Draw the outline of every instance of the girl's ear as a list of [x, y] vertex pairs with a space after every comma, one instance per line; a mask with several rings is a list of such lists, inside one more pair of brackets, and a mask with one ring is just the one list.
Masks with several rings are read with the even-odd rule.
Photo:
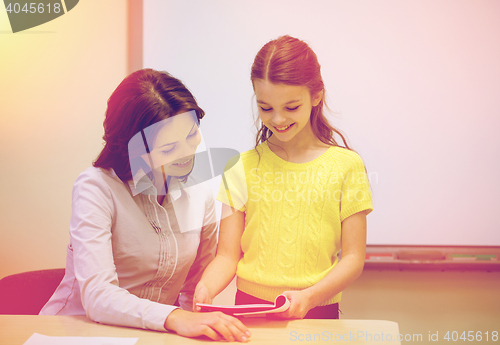
[[312, 101], [312, 106], [314, 107], [318, 105], [323, 98], [324, 92], [324, 90], [321, 90], [313, 96]]

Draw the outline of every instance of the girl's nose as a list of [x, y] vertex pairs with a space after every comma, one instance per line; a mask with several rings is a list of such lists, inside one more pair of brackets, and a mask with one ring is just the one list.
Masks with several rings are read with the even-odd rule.
[[272, 120], [275, 125], [280, 125], [285, 123], [286, 121], [286, 117], [282, 115], [280, 111], [275, 110], [273, 113]]

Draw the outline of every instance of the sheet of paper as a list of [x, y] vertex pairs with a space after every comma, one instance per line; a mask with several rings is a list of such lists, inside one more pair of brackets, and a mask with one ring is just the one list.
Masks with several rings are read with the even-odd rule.
[[74, 345], [135, 345], [139, 338], [104, 337], [64, 337], [48, 336], [35, 333], [22, 345], [65, 345], [69, 344]]

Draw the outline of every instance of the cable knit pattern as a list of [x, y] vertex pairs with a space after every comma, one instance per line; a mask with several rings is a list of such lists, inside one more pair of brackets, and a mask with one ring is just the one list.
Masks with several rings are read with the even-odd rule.
[[[316, 284], [316, 280], [314, 276], [317, 265], [321, 247], [321, 225], [323, 208], [317, 207], [311, 207], [308, 215], [307, 230], [305, 234], [304, 234], [306, 254], [305, 258], [304, 277], [310, 285]], [[317, 181], [313, 181], [312, 186], [310, 183], [308, 190], [312, 192], [309, 193], [311, 199], [322, 195], [322, 184]], [[320, 162], [313, 172], [312, 176], [316, 176], [315, 180], [318, 180], [318, 173], [325, 174], [324, 162]]]
[[[277, 253], [278, 257], [277, 261], [278, 265], [277, 285], [284, 286], [292, 277], [296, 260], [302, 259], [297, 256], [297, 237], [298, 233], [295, 230], [299, 217], [299, 207], [300, 201], [289, 195], [295, 190], [297, 176], [293, 174], [289, 174], [288, 178], [278, 176], [273, 182], [272, 188], [273, 192], [271, 200], [282, 200], [281, 205], [282, 209], [280, 213], [282, 216], [277, 216], [278, 225], [276, 229], [279, 231], [279, 241]], [[288, 191], [287, 198], [284, 194]]]
[[266, 270], [267, 262], [273, 259], [269, 257], [273, 255], [272, 251], [273, 245], [269, 243], [269, 240], [272, 240], [272, 235], [271, 237], [270, 232], [273, 227], [272, 220], [276, 221], [275, 217], [270, 217], [273, 215], [272, 208], [270, 201], [267, 198], [262, 200], [262, 208], [257, 209], [258, 219], [258, 223], [260, 226], [261, 230], [259, 233], [258, 241], [259, 255], [258, 254], [257, 269], [253, 273], [253, 279], [257, 281], [264, 279], [264, 274]]
[[[241, 247], [244, 254], [237, 267], [237, 284], [239, 289], [256, 297], [273, 302], [276, 296], [286, 290], [300, 290], [316, 284], [338, 263], [338, 254], [341, 248], [341, 222], [351, 215], [364, 210], [372, 211], [372, 202], [369, 184], [362, 160], [355, 152], [339, 147], [331, 147], [319, 157], [309, 162], [299, 164], [285, 161], [272, 152], [266, 143], [258, 146], [260, 157], [254, 149], [241, 154], [240, 159], [235, 165], [232, 161], [230, 169], [224, 172], [225, 183], [221, 185], [218, 198], [221, 202], [230, 205], [230, 199], [237, 209], [245, 213], [245, 228], [241, 241]], [[340, 293], [321, 304], [325, 305], [339, 302], [341, 297]]]

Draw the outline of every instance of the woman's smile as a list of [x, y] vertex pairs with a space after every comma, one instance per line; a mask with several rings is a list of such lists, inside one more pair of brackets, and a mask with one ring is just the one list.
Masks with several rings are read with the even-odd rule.
[[191, 166], [193, 161], [193, 157], [190, 158], [185, 160], [181, 162], [173, 163], [171, 164], [174, 166], [180, 168], [186, 168]]

